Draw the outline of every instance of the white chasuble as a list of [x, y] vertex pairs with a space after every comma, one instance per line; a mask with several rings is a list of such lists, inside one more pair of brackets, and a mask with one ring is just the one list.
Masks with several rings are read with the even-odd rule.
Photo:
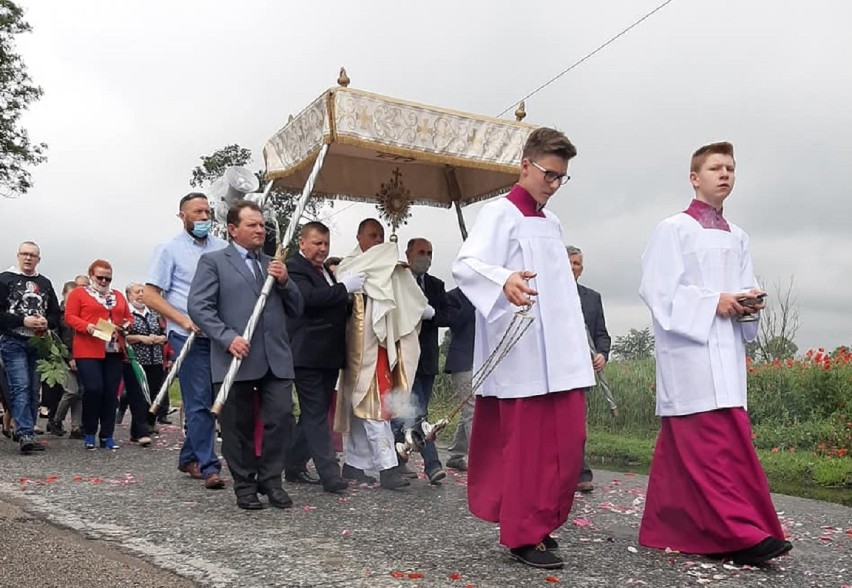
[[747, 233], [731, 223], [729, 231], [704, 228], [688, 214], [679, 213], [662, 221], [655, 230], [642, 256], [642, 275], [640, 295], [652, 313], [655, 340], [657, 416], [677, 416], [733, 407], [746, 407], [746, 361], [745, 342], [753, 340], [757, 333], [757, 322], [740, 323], [734, 318], [717, 316], [716, 309], [721, 293], [746, 292], [758, 286], [754, 275]]
[[519, 398], [589, 387], [595, 382], [579, 297], [563, 239], [561, 225], [555, 215], [545, 210], [545, 217], [524, 216], [508, 199], [503, 198], [483, 207], [468, 238], [463, 244], [453, 265], [453, 278], [476, 308], [474, 372], [480, 367], [500, 342], [516, 311], [521, 310], [505, 298], [502, 287], [510, 275], [517, 271], [530, 270], [538, 274], [528, 282], [538, 293], [530, 312], [534, 319], [532, 325], [515, 347], [497, 366], [478, 391], [479, 395], [503, 398]]

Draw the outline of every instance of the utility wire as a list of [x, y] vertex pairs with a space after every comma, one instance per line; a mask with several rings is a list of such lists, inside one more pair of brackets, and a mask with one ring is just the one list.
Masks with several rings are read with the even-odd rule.
[[507, 108], [497, 115], [498, 119], [522, 101], [526, 100], [536, 94], [579, 65], [593, 56], [644, 21], [675, 0], [667, 0], [654, 9], [589, 53], [563, 71], [546, 82]]

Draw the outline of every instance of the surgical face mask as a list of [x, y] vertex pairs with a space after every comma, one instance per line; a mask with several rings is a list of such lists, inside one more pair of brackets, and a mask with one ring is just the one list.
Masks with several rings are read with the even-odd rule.
[[412, 272], [416, 275], [422, 275], [427, 273], [431, 266], [431, 259], [425, 255], [420, 257], [416, 258], [412, 261], [411, 266]]
[[207, 220], [205, 221], [194, 221], [192, 232], [191, 230], [192, 235], [198, 238], [205, 238], [208, 234], [212, 226], [212, 220]]

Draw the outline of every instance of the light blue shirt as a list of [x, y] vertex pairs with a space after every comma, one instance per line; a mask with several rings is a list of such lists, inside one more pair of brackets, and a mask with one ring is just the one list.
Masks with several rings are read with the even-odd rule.
[[[249, 269], [250, 273], [256, 276], [256, 266], [253, 258], [249, 256], [250, 252], [246, 249], [235, 242], [232, 242], [232, 244], [235, 249], [241, 256]], [[262, 269], [261, 270], [261, 278], [265, 279]], [[258, 264], [261, 262], [258, 260]]]
[[[187, 301], [190, 288], [201, 254], [222, 249], [228, 245], [224, 240], [211, 236], [200, 242], [196, 240], [185, 231], [157, 247], [151, 262], [146, 283], [160, 288], [164, 298], [171, 306], [183, 314], [187, 314]], [[175, 332], [187, 337], [188, 332], [174, 322], [167, 320], [167, 332]]]

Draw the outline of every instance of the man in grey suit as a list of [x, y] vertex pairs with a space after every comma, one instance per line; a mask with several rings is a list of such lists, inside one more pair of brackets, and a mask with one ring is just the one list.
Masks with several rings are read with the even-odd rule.
[[[585, 324], [595, 348], [596, 353], [593, 359], [593, 367], [596, 373], [604, 369], [611, 346], [611, 339], [606, 327], [604, 313], [600, 293], [577, 283], [577, 286]], [[579, 280], [584, 268], [582, 251], [574, 246], [568, 246], [567, 250], [575, 280]], [[588, 493], [593, 491], [593, 474], [584, 456], [583, 468], [577, 488], [580, 493]]]
[[[188, 307], [190, 317], [212, 341], [210, 353], [212, 381], [221, 386], [232, 359], [240, 358], [242, 363], [220, 417], [223, 443], [222, 449], [233, 478], [238, 507], [251, 510], [263, 508], [257, 493], [265, 493], [271, 506], [284, 509], [292, 506], [292, 501], [282, 487], [285, 451], [291, 442], [293, 427], [292, 387], [294, 375], [293, 359], [289, 344], [285, 313], [295, 317], [303, 312], [303, 300], [298, 288], [290, 281], [285, 265], [261, 252], [266, 234], [262, 212], [254, 202], [238, 201], [227, 213], [227, 227], [232, 243], [224, 249], [202, 255], [190, 288]], [[268, 274], [276, 280], [250, 342], [241, 337]], [[262, 420], [262, 433], [255, 434], [255, 418]]]

